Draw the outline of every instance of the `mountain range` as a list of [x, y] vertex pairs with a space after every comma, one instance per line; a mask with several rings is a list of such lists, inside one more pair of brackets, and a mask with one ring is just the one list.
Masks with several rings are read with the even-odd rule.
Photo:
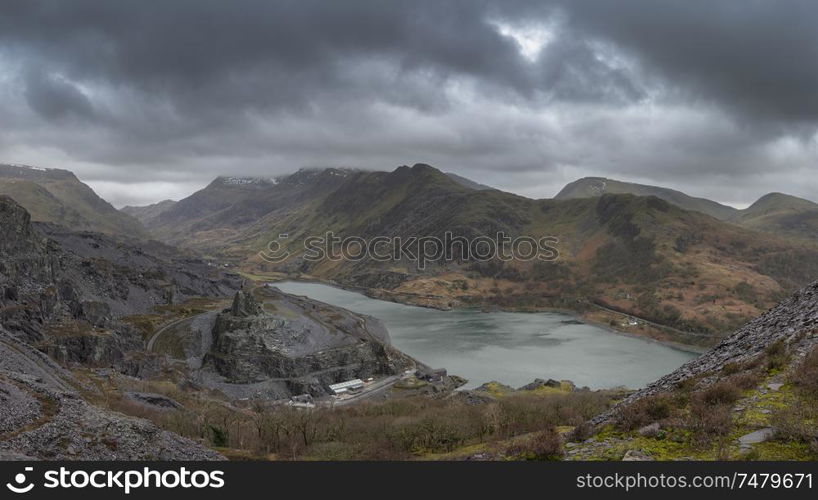
[[[809, 220], [814, 203], [778, 194], [768, 195], [744, 211], [670, 190], [587, 178], [567, 186], [555, 199], [533, 200], [452, 177], [426, 164], [383, 172], [338, 169], [306, 170], [274, 179], [222, 177], [182, 201], [146, 208], [143, 220], [154, 238], [219, 256], [251, 272], [275, 272], [331, 280], [380, 297], [438, 307], [474, 306], [525, 309], [549, 307], [622, 311], [681, 331], [719, 333], [728, 331], [778, 301], [781, 295], [806, 284], [811, 276], [818, 275], [818, 248], [801, 227], [789, 219]], [[446, 262], [420, 271], [413, 262], [334, 261], [310, 262], [304, 259], [303, 239], [330, 231], [342, 237], [354, 235], [369, 239], [379, 236], [443, 236], [446, 231], [469, 238], [505, 233], [510, 236], [553, 236], [559, 239], [559, 262]], [[284, 233], [291, 257], [278, 265], [267, 262], [258, 254]], [[686, 343], [700, 342], [700, 337], [681, 338]]]
[[[180, 201], [167, 200], [147, 207], [126, 207], [117, 212], [68, 172], [4, 167], [7, 185], [25, 180], [20, 203], [41, 219], [65, 226], [118, 232], [123, 230], [199, 252], [252, 273], [275, 273], [332, 281], [382, 298], [441, 308], [472, 306], [521, 310], [556, 308], [579, 310], [589, 319], [617, 324], [622, 313], [644, 319], [648, 335], [689, 344], [707, 343], [767, 309], [787, 293], [808, 283], [818, 272], [818, 204], [776, 192], [765, 196], [744, 211], [669, 189], [598, 178], [583, 178], [566, 186], [554, 199], [533, 200], [485, 186], [423, 164], [384, 172], [343, 169], [303, 169], [291, 175], [275, 177], [219, 177], [203, 189]], [[558, 238], [558, 262], [492, 260], [484, 262], [458, 260], [434, 263], [421, 270], [414, 261], [381, 262], [348, 260], [313, 262], [305, 259], [304, 238], [330, 232], [340, 236], [379, 237], [443, 236], [447, 231], [470, 239], [498, 234]], [[260, 253], [286, 233], [287, 239], [280, 242], [291, 255], [284, 262], [270, 263]], [[54, 207], [75, 205], [64, 192], [83, 192], [82, 218]], [[51, 194], [38, 197], [26, 195], [33, 189]], [[91, 207], [98, 207], [98, 221], [90, 213]], [[650, 323], [670, 329], [649, 329]]]

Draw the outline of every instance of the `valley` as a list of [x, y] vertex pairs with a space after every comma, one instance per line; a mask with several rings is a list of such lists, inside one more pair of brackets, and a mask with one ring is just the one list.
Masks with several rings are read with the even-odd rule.
[[[384, 299], [444, 309], [473, 307], [511, 311], [567, 310], [621, 331], [701, 349], [714, 345], [729, 332], [759, 314], [818, 274], [818, 244], [806, 234], [775, 230], [757, 231], [759, 217], [781, 221], [794, 209], [808, 221], [812, 203], [772, 194], [743, 212], [716, 203], [657, 188], [605, 181], [605, 192], [591, 180], [580, 180], [552, 200], [533, 200], [497, 190], [475, 188], [427, 165], [420, 164], [385, 173], [338, 169], [306, 170], [278, 178], [219, 178], [204, 189], [178, 202], [148, 209], [147, 228], [157, 239], [203, 252], [253, 275], [324, 281]], [[425, 236], [442, 238], [446, 231], [470, 241], [500, 233], [510, 236], [556, 237], [559, 257], [556, 261], [460, 260], [455, 244], [445, 250], [456, 258], [420, 268], [410, 259], [384, 261], [348, 259], [313, 261], [306, 258], [305, 239], [326, 233], [369, 240], [379, 237], [407, 238]], [[273, 263], [264, 256], [273, 241], [289, 256]], [[630, 318], [642, 320], [632, 326]]]
[[[814, 456], [809, 432], [799, 429], [792, 419], [809, 419], [814, 317], [814, 284], [765, 315], [761, 314], [792, 291], [807, 284], [818, 249], [804, 234], [754, 230], [751, 222], [811, 211], [810, 205], [772, 194], [728, 221], [698, 211], [714, 208], [699, 200], [689, 211], [681, 207], [690, 201], [666, 193], [598, 193], [555, 200], [532, 200], [482, 186], [423, 165], [373, 173], [340, 169], [304, 170], [284, 178], [219, 178], [208, 188], [178, 202], [127, 208], [127, 223], [146, 227], [122, 232], [120, 222], [84, 222], [76, 214], [44, 208], [40, 200], [27, 195], [32, 185], [48, 191], [49, 206], [69, 188], [54, 186], [52, 175], [83, 191], [71, 175], [52, 171], [20, 172], [20, 166], [4, 172], [27, 180], [21, 201], [0, 197], [3, 364], [0, 365], [9, 425], [0, 432], [0, 452], [5, 457], [66, 459], [682, 459], [759, 458], [805, 459]], [[497, 233], [557, 237], [560, 258], [556, 261], [432, 261], [424, 270], [409, 258], [389, 262], [308, 260], [299, 246], [304, 237], [328, 231], [365, 237], [443, 234], [477, 238]], [[282, 233], [290, 256], [271, 263], [260, 254]], [[347, 380], [360, 385], [353, 394], [333, 394], [333, 385]], [[781, 407], [795, 407], [802, 414], [785, 414]]]

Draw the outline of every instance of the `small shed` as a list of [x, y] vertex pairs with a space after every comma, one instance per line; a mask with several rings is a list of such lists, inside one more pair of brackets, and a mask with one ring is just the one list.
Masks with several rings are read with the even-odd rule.
[[335, 384], [330, 385], [329, 388], [335, 395], [339, 395], [350, 392], [356, 392], [360, 390], [365, 386], [364, 382], [360, 379], [352, 379], [347, 381]]

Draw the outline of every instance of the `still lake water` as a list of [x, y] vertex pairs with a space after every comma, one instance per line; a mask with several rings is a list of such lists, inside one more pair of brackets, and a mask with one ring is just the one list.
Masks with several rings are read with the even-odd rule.
[[440, 311], [373, 299], [358, 293], [320, 284], [296, 282], [272, 283], [284, 292], [307, 297], [356, 312], [373, 316], [383, 321], [396, 348], [435, 368], [446, 368], [450, 373], [470, 379], [465, 388], [474, 388], [492, 379], [517, 388], [538, 378], [570, 379], [579, 386], [588, 386], [595, 389], [619, 386], [638, 388], [676, 369], [696, 355], [653, 342], [625, 336], [588, 324], [577, 324], [573, 317], [557, 313], [482, 312], [477, 310]]

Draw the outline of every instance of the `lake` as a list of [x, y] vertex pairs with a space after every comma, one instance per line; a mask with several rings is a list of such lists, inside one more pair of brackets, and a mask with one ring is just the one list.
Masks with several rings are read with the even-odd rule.
[[298, 282], [272, 283], [284, 292], [307, 297], [356, 312], [373, 316], [383, 321], [396, 348], [435, 368], [446, 368], [449, 373], [470, 379], [465, 388], [474, 388], [492, 379], [517, 388], [538, 378], [569, 379], [579, 386], [588, 386], [594, 389], [622, 386], [638, 388], [674, 370], [697, 355], [651, 341], [622, 335], [600, 327], [578, 322], [572, 316], [556, 313], [483, 312], [478, 310], [443, 311], [400, 304], [370, 298], [358, 293], [321, 284]]

